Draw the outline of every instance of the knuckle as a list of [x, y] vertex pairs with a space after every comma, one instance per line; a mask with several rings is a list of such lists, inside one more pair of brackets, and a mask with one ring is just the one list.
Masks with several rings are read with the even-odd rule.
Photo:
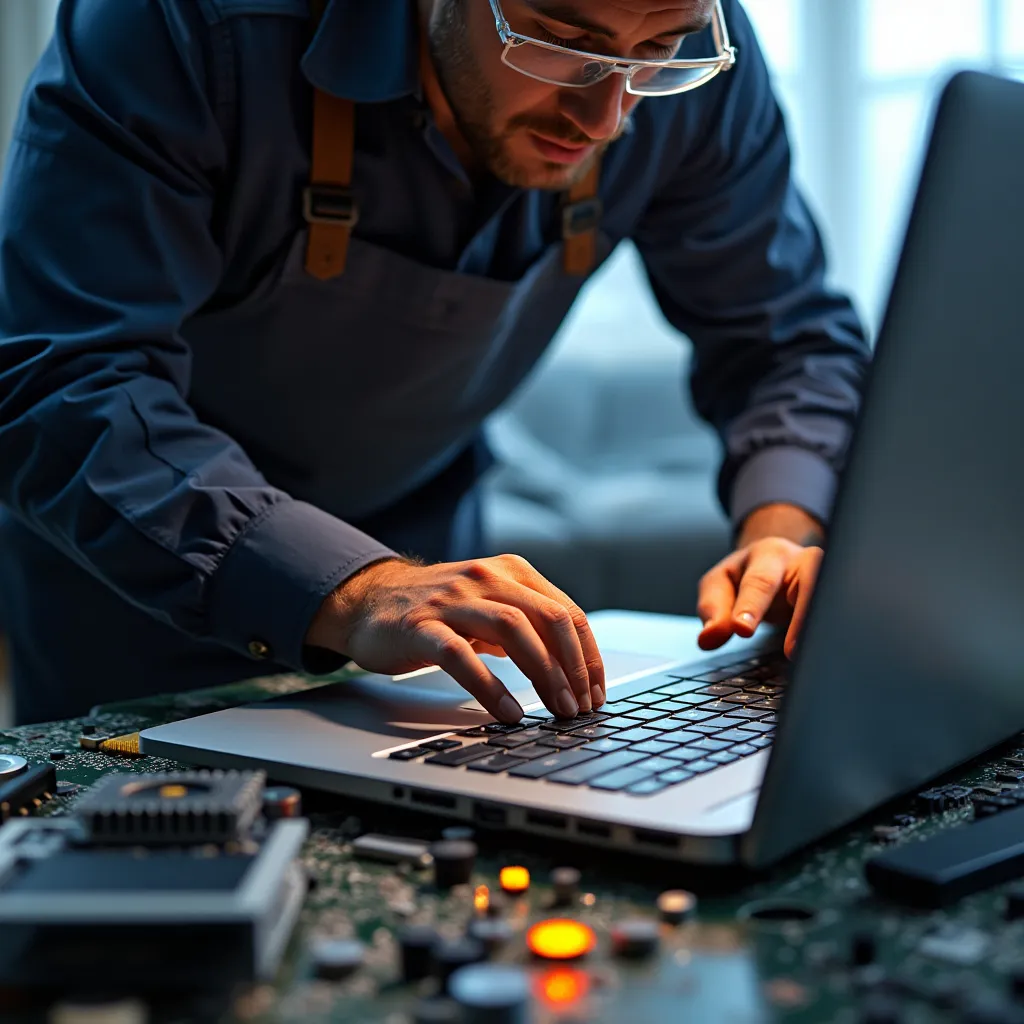
[[520, 555], [508, 553], [499, 556], [500, 560], [511, 569], [520, 573], [534, 571], [532, 566], [526, 558]]
[[503, 632], [512, 633], [522, 630], [527, 621], [525, 616], [519, 609], [509, 606], [503, 606], [494, 613], [494, 621]]
[[541, 619], [548, 627], [558, 632], [565, 632], [574, 628], [573, 618], [566, 609], [556, 604], [543, 606], [540, 612]]
[[457, 636], [448, 636], [439, 640], [437, 650], [439, 662], [443, 667], [454, 664], [461, 661], [464, 653], [461, 642]]
[[462, 570], [463, 577], [476, 584], [485, 584], [493, 582], [498, 575], [495, 570], [487, 561], [481, 560], [478, 560], [467, 563]]
[[760, 595], [773, 596], [777, 590], [777, 584], [774, 579], [764, 574], [755, 572], [746, 574], [743, 580], [744, 589], [748, 590]]

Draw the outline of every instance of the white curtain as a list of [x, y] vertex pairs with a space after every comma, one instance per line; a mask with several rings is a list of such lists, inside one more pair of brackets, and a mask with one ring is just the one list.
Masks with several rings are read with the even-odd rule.
[[0, 152], [5, 152], [26, 78], [51, 34], [57, 0], [0, 0]]

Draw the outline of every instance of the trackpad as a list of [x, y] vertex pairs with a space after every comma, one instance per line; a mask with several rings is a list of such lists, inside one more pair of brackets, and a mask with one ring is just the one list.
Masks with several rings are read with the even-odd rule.
[[[668, 668], [679, 663], [679, 659], [668, 660], [661, 656], [615, 651], [602, 651], [608, 689], [608, 698], [613, 700], [613, 687], [643, 674]], [[482, 659], [488, 667], [506, 686], [525, 709], [540, 702], [535, 690], [529, 680], [510, 659], [483, 655]], [[465, 709], [483, 711], [482, 707], [476, 700], [470, 699], [460, 705]]]

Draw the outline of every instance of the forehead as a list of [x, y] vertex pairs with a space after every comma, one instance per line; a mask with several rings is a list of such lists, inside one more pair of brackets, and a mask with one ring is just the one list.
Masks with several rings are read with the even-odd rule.
[[716, 0], [523, 0], [524, 5], [539, 14], [569, 24], [585, 26], [603, 30], [597, 33], [616, 39], [637, 35], [653, 37], [682, 31], [689, 32], [699, 31], [709, 24]]

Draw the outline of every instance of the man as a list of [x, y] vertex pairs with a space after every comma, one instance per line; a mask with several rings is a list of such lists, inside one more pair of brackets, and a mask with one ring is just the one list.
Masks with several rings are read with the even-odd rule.
[[705, 649], [751, 633], [764, 618], [788, 622], [791, 651], [816, 573], [828, 510], [855, 414], [868, 351], [850, 304], [826, 291], [821, 241], [790, 180], [787, 137], [752, 30], [738, 0], [329, 0], [320, 22], [305, 0], [64, 0], [53, 43], [32, 78], [9, 157], [0, 211], [0, 475], [3, 621], [9, 631], [19, 719], [80, 713], [95, 701], [223, 683], [280, 669], [331, 670], [346, 658], [387, 673], [439, 663], [501, 720], [516, 721], [522, 710], [477, 655], [505, 652], [524, 670], [551, 711], [569, 717], [604, 701], [602, 659], [580, 608], [518, 557], [481, 558], [477, 477], [486, 464], [479, 425], [535, 364], [594, 265], [623, 237], [635, 240], [667, 318], [695, 342], [695, 403], [727, 444], [719, 492], [736, 525], [737, 551], [702, 580], [699, 602]]

